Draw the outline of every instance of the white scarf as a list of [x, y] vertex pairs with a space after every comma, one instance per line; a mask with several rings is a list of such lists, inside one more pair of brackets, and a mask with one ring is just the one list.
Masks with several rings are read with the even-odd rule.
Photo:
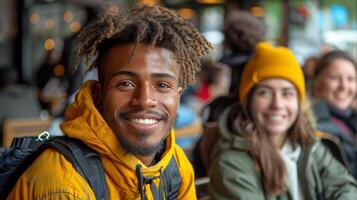
[[280, 151], [280, 153], [282, 157], [285, 164], [286, 173], [287, 177], [287, 185], [291, 194], [293, 200], [302, 200], [304, 199], [302, 193], [300, 181], [298, 175], [297, 161], [298, 161], [301, 152], [301, 148], [298, 144], [294, 150], [293, 147], [290, 142], [290, 141], [287, 140]]

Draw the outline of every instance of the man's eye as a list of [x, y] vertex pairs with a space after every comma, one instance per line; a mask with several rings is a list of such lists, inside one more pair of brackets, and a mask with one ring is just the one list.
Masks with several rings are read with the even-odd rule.
[[170, 88], [170, 85], [164, 82], [161, 82], [157, 84], [157, 87], [160, 88]]
[[118, 83], [117, 86], [118, 87], [122, 88], [135, 87], [135, 85], [130, 81], [122, 81]]

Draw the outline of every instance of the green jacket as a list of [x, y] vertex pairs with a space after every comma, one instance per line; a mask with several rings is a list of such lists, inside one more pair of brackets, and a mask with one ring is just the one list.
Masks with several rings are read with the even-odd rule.
[[[292, 199], [289, 191], [278, 196], [269, 195], [264, 192], [261, 174], [256, 164], [247, 150], [250, 146], [249, 142], [243, 138], [231, 132], [227, 126], [229, 110], [228, 108], [222, 115], [219, 122], [220, 140], [215, 147], [212, 154], [212, 163], [209, 170], [209, 175], [211, 179], [208, 190], [213, 199], [247, 199], [256, 200], [267, 199], [272, 200], [276, 199], [283, 200], [287, 200]], [[318, 139], [314, 144], [307, 147], [303, 147], [298, 162], [298, 173], [305, 200], [334, 199], [357, 199], [357, 184], [355, 179], [348, 173], [346, 169], [341, 163], [334, 159], [327, 149], [321, 144]]]

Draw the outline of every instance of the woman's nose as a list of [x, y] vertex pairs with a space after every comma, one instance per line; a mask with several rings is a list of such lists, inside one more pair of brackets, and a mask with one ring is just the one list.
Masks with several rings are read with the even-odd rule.
[[281, 94], [277, 93], [276, 92], [273, 96], [271, 104], [273, 108], [278, 109], [280, 109], [283, 105], [283, 98]]

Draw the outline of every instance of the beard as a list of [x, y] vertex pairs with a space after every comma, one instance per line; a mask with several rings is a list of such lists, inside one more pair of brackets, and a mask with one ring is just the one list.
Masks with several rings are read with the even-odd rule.
[[[166, 135], [160, 139], [157, 143], [153, 144], [148, 144], [145, 142], [147, 135], [146, 133], [142, 133], [138, 132], [136, 134], [139, 140], [143, 142], [138, 142], [134, 143], [130, 141], [123, 135], [119, 133], [116, 134], [117, 137], [124, 150], [127, 152], [137, 156], [145, 156], [154, 155], [158, 152], [162, 150], [164, 147], [163, 145], [165, 140], [170, 132], [172, 127], [175, 120], [168, 121], [169, 119], [168, 115], [165, 113], [160, 113], [155, 111], [149, 110], [148, 110], [144, 112], [149, 113], [150, 113], [158, 116], [169, 125], [167, 129], [163, 131], [166, 132]], [[120, 120], [133, 113], [140, 112], [142, 112], [141, 108], [136, 110], [132, 110], [127, 112], [119, 113], [116, 114], [116, 120]]]
[[166, 137], [162, 138], [157, 144], [150, 145], [143, 143], [138, 144], [134, 144], [130, 143], [127, 139], [120, 134], [117, 134], [119, 141], [125, 151], [134, 155], [141, 156], [147, 156], [155, 154], [160, 151], [163, 147], [164, 139], [165, 141]]

